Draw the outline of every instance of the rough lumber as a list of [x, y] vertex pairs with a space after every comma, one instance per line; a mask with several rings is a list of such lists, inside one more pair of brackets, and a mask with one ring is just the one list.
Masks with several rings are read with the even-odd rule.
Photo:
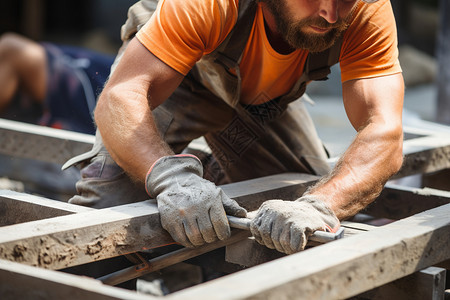
[[11, 156], [23, 158], [27, 158], [62, 164], [70, 158], [87, 151], [91, 149], [94, 141], [94, 136], [90, 135], [29, 124], [2, 119], [0, 119], [0, 153]]
[[[249, 238], [230, 245], [226, 247], [225, 258], [227, 262], [246, 267], [251, 267], [276, 259], [286, 256], [284, 253], [281, 253], [274, 249], [270, 249], [259, 244], [253, 237], [249, 237]], [[371, 226], [366, 224], [345, 221], [341, 224], [345, 228], [344, 237], [345, 238], [376, 228], [375, 226]], [[317, 246], [322, 244], [312, 242], [308, 242], [308, 246]]]
[[146, 201], [116, 207], [63, 216], [8, 226], [0, 227], [0, 258], [40, 267], [54, 269], [59, 269], [86, 263], [168, 244], [173, 242], [168, 233], [162, 229], [156, 204], [150, 201]]
[[363, 212], [374, 217], [381, 218], [386, 218], [398, 220], [429, 209], [450, 203], [450, 192], [428, 188], [423, 188], [423, 189], [397, 185], [388, 183], [383, 190], [379, 197], [375, 201], [375, 202], [368, 206]]
[[[396, 179], [412, 175], [430, 173], [450, 168], [450, 127], [428, 122], [422, 121], [416, 125], [426, 127], [426, 129], [411, 127], [404, 127], [405, 135], [412, 137], [404, 140], [403, 147], [404, 161], [401, 170], [391, 178]], [[334, 157], [329, 160], [330, 165], [334, 165], [338, 159], [338, 157]]]
[[[173, 241], [166, 231], [162, 229], [159, 219], [159, 214], [155, 202], [150, 200], [142, 202], [98, 210], [94, 210], [80, 213], [8, 226], [0, 227], [0, 258], [51, 269], [59, 269], [126, 254], [173, 243]], [[309, 175], [291, 173], [272, 176], [223, 186], [224, 191], [231, 197], [236, 199], [247, 207], [258, 206], [264, 201], [273, 197], [282, 198], [305, 189], [310, 180], [305, 179], [317, 178]]]
[[436, 267], [444, 268], [450, 271], [450, 258], [449, 260], [436, 264]]
[[[174, 242], [161, 227], [159, 221], [159, 214], [155, 204], [148, 201], [105, 209], [81, 212], [76, 215], [69, 215], [8, 226], [0, 228], [0, 258], [53, 269], [58, 269], [104, 259], [128, 253], [156, 247]], [[222, 186], [227, 195], [238, 200], [245, 207], [250, 210], [256, 209], [263, 201], [273, 198], [289, 199], [299, 196], [316, 177], [302, 174], [289, 173], [266, 177]], [[422, 201], [420, 197], [415, 200], [411, 200], [411, 206], [415, 206], [415, 201]]]
[[105, 285], [98, 281], [87, 277], [83, 277], [29, 266], [18, 263], [2, 260], [0, 260], [0, 295], [2, 299], [15, 299], [28, 300], [42, 299], [51, 300], [72, 299], [95, 300], [117, 300], [121, 299], [138, 300], [149, 300], [158, 298], [147, 295], [143, 295], [130, 291]]
[[404, 162], [400, 171], [391, 178], [399, 178], [411, 175], [429, 173], [450, 168], [450, 134], [437, 134], [433, 135], [420, 137], [404, 141], [403, 149], [404, 157]]
[[301, 196], [309, 186], [316, 182], [320, 177], [307, 174], [297, 173], [283, 173], [244, 181], [223, 185], [221, 187], [227, 195], [235, 200], [249, 211], [257, 210], [264, 201], [272, 199], [294, 200]]
[[[94, 141], [94, 136], [90, 135], [55, 129], [2, 119], [0, 119], [0, 154], [23, 158], [28, 158], [61, 164], [76, 155], [90, 150]], [[450, 168], [450, 132], [448, 128], [443, 126], [439, 126], [439, 133], [434, 130], [438, 125], [431, 123], [434, 127], [429, 130], [422, 130], [414, 128], [405, 128], [406, 133], [411, 132], [415, 137], [404, 141], [405, 162], [401, 170], [394, 178], [398, 178], [421, 173], [428, 173], [448, 168]]]
[[182, 248], [165, 254], [147, 261], [148, 260], [143, 261], [138, 265], [133, 266], [99, 278], [97, 279], [106, 284], [115, 285], [137, 278], [149, 273], [154, 272], [198, 256], [206, 253], [235, 243], [247, 238], [250, 234], [248, 231], [243, 231], [239, 230], [233, 232], [231, 237], [225, 240], [218, 241], [199, 247], [191, 249], [189, 248]]
[[29, 194], [21, 193], [5, 190], [0, 190], [0, 226], [4, 226], [11, 225], [38, 220], [88, 211], [93, 209], [77, 205], [73, 205], [63, 202], [49, 199]]
[[344, 299], [358, 294], [411, 274], [432, 265], [450, 258], [450, 240], [449, 236], [450, 228], [450, 203], [361, 234], [316, 247], [296, 254], [287, 256], [216, 280], [169, 295], [167, 299], [229, 299]]
[[440, 300], [444, 299], [446, 276], [446, 270], [441, 268], [429, 267], [421, 271], [397, 280], [362, 294], [358, 295], [359, 299], [384, 300], [384, 299], [407, 300]]

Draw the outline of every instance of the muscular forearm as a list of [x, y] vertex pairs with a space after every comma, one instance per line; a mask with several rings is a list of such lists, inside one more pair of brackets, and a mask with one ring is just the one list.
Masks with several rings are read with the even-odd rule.
[[169, 147], [161, 139], [155, 125], [147, 99], [138, 88], [134, 89], [127, 88], [122, 90], [120, 85], [113, 88], [105, 88], [99, 100], [95, 113], [95, 119], [103, 139], [105, 145], [114, 160], [133, 178], [138, 181], [144, 182], [146, 174], [154, 161], [163, 156], [173, 154]]
[[369, 124], [359, 132], [357, 136], [351, 145], [338, 162], [330, 175], [324, 178], [316, 185], [309, 190], [307, 193], [315, 195], [328, 204], [338, 217], [340, 219], [344, 219], [354, 215], [370, 203], [378, 196], [387, 180], [398, 171], [402, 163], [402, 131], [400, 125], [395, 128], [374, 124]]
[[144, 182], [147, 173], [152, 164], [160, 157], [173, 154], [169, 147], [161, 138], [155, 124], [151, 110], [155, 108], [169, 97], [184, 78], [182, 74], [177, 72], [162, 62], [144, 47], [135, 37], [130, 42], [119, 63], [116, 67], [104, 89], [98, 101], [95, 113], [95, 120], [102, 136], [105, 145], [114, 160], [133, 178], [138, 181]]

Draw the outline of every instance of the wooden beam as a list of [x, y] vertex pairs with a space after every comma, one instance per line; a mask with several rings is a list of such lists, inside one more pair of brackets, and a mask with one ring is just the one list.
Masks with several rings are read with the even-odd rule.
[[[69, 215], [43, 220], [36, 221], [0, 228], [0, 258], [12, 260], [53, 269], [58, 269], [112, 257], [131, 252], [141, 251], [146, 248], [152, 248], [173, 242], [170, 237], [161, 227], [159, 221], [159, 213], [154, 203], [148, 201], [139, 203], [80, 213], [76, 216]], [[249, 210], [254, 210], [265, 200], [274, 198], [289, 199], [294, 199], [303, 193], [307, 186], [317, 178], [309, 175], [290, 173], [270, 176], [222, 186], [226, 194], [235, 199]], [[415, 203], [425, 199], [424, 194], [396, 188], [399, 192], [403, 192], [417, 200], [411, 201], [411, 207], [420, 206]], [[394, 211], [396, 206], [388, 204], [386, 209]], [[447, 198], [440, 196], [446, 204]], [[404, 202], [409, 200], [405, 195]], [[7, 211], [16, 211], [12, 209]]]
[[[59, 269], [126, 254], [173, 243], [173, 241], [167, 232], [160, 225], [158, 210], [154, 201], [150, 200], [142, 202], [98, 210], [83, 212], [73, 215], [69, 215], [8, 226], [0, 227], [0, 258], [50, 269]], [[227, 195], [248, 207], [258, 207], [265, 200], [273, 198], [283, 198], [296, 193], [305, 189], [311, 178], [317, 178], [309, 175], [291, 173], [271, 176], [223, 186], [223, 189]]]
[[[23, 158], [28, 158], [61, 164], [74, 156], [87, 151], [91, 149], [95, 136], [18, 122], [2, 119], [0, 119], [0, 154]], [[421, 173], [428, 173], [448, 168], [450, 168], [450, 143], [449, 134], [442, 125], [442, 129], [437, 133], [430, 130], [422, 130], [414, 128], [408, 128], [404, 130], [418, 137], [405, 140], [404, 147], [405, 162], [400, 172], [392, 178], [398, 178]], [[333, 159], [329, 162], [333, 165]]]
[[403, 149], [404, 157], [404, 162], [400, 171], [391, 178], [393, 179], [418, 174], [429, 173], [450, 168], [450, 134], [435, 134], [437, 135], [425, 136], [411, 139], [404, 141]]
[[[245, 267], [251, 267], [286, 256], [287, 255], [274, 249], [270, 249], [258, 243], [252, 236], [248, 238], [233, 244], [226, 247], [225, 256], [225, 260], [230, 263], [236, 264]], [[344, 234], [344, 238], [347, 238], [373, 229], [377, 227], [365, 224], [346, 221], [342, 221], [342, 225], [345, 229]], [[322, 244], [312, 242], [308, 242], [307, 248], [310, 246], [318, 246]]]
[[29, 194], [21, 193], [5, 190], [0, 190], [0, 226], [4, 226], [11, 225], [38, 220], [88, 211], [94, 210], [90, 208], [49, 199]]
[[373, 203], [363, 210], [363, 212], [377, 218], [385, 218], [398, 220], [421, 212], [430, 209], [446, 204], [450, 203], [450, 192], [427, 188], [415, 188], [388, 183], [385, 187], [380, 195]]
[[27, 158], [62, 164], [70, 158], [87, 151], [91, 149], [94, 141], [94, 136], [80, 133], [29, 124], [2, 119], [0, 119], [0, 153], [11, 156], [23, 158]]
[[59, 269], [86, 263], [107, 258], [173, 243], [172, 239], [166, 231], [162, 229], [159, 219], [159, 213], [155, 203], [151, 201], [147, 201], [133, 204], [46, 219], [8, 226], [0, 227], [0, 258], [35, 266], [52, 269]]
[[[12, 260], [53, 269], [58, 269], [116, 256], [126, 253], [140, 251], [146, 248], [152, 248], [173, 242], [170, 237], [161, 227], [159, 221], [159, 214], [154, 202], [142, 202], [133, 204], [93, 211], [87, 211], [76, 216], [70, 215], [0, 228], [0, 258]], [[222, 186], [226, 194], [235, 199], [249, 210], [257, 209], [263, 201], [274, 198], [287, 199], [294, 199], [302, 194], [306, 187], [318, 177], [303, 174], [287, 173]], [[411, 192], [406, 189], [406, 194], [417, 200], [411, 202], [411, 207], [420, 206], [414, 203], [424, 200], [424, 193]], [[387, 209], [395, 210], [393, 205], [387, 205]], [[400, 193], [405, 190], [396, 188]], [[443, 201], [447, 203], [447, 198], [443, 197]], [[405, 195], [404, 202], [409, 200]], [[7, 211], [15, 211], [13, 208]]]
[[370, 299], [375, 300], [380, 299], [394, 299], [399, 300], [403, 299], [412, 300], [440, 300], [444, 299], [446, 275], [446, 270], [441, 268], [429, 267], [421, 271], [397, 280], [357, 296], [358, 299]]
[[[449, 246], [447, 241], [438, 245], [432, 244], [435, 239], [440, 240], [437, 231], [448, 230], [449, 224], [441, 222], [450, 212], [448, 204], [440, 214], [435, 213], [439, 208], [429, 212], [423, 216], [419, 215], [413, 219], [400, 221], [387, 226], [396, 225], [396, 228], [390, 228], [386, 231], [386, 226], [374, 236], [367, 236], [364, 240], [354, 238], [344, 245], [344, 240], [333, 242], [337, 249], [324, 249], [327, 245], [320, 246], [279, 260], [270, 265], [270, 271], [279, 270], [272, 273], [261, 273], [262, 269], [248, 269], [251, 273], [242, 278], [243, 272], [238, 273], [167, 296], [168, 299], [196, 299], [204, 297], [211, 299], [245, 299], [250, 297], [249, 289], [259, 291], [255, 298], [278, 299], [293, 291], [309, 299], [316, 299], [320, 297], [333, 298], [338, 297], [328, 297], [336, 287], [341, 290], [348, 286], [341, 287], [342, 279], [335, 282], [330, 280], [337, 276], [357, 286], [361, 286], [360, 279], [365, 286], [370, 282], [377, 281], [377, 274], [384, 279], [385, 272], [390, 276], [390, 268], [394, 268], [397, 273], [405, 273], [414, 268], [415, 262], [419, 260], [417, 266], [429, 263], [434, 260], [450, 255], [430, 255], [432, 251], [421, 252], [432, 249], [437, 252]], [[154, 299], [149, 296], [145, 296], [115, 288], [104, 286], [93, 280], [58, 272], [31, 267], [11, 262], [0, 260], [0, 294], [22, 299], [34, 299], [37, 295], [43, 295], [47, 299], [60, 299], [74, 297], [88, 299]], [[287, 291], [283, 285], [278, 292], [265, 293], [267, 288], [272, 289], [274, 284], [290, 282], [293, 272], [304, 272], [307, 277], [312, 276], [313, 284], [308, 288], [315, 298], [301, 293], [310, 282], [297, 278]], [[269, 286], [260, 283], [262, 277], [269, 277]], [[419, 232], [409, 230], [414, 226], [423, 225]], [[396, 229], [404, 227], [408, 229], [396, 235]], [[377, 250], [367, 254], [366, 246], [374, 250], [373, 244]], [[330, 262], [329, 252], [339, 262]], [[370, 271], [359, 277], [362, 271], [358, 268], [363, 268]], [[323, 272], [330, 276], [323, 278], [316, 272]], [[356, 267], [351, 265], [351, 259], [357, 259]], [[405, 257], [397, 252], [405, 252], [410, 254]], [[430, 220], [442, 220], [434, 223], [430, 226]], [[16, 282], [21, 282], [20, 289], [16, 288]], [[318, 284], [322, 291], [314, 291]], [[339, 267], [342, 261], [346, 264], [343, 268]], [[422, 242], [423, 236], [431, 237]], [[340, 257], [347, 252], [352, 252], [344, 257]], [[295, 259], [294, 261], [284, 261], [288, 258]], [[356, 247], [362, 243], [365, 247]], [[323, 281], [314, 281], [319, 277]], [[312, 254], [305, 257], [306, 252]], [[421, 258], [422, 252], [427, 254]], [[364, 259], [368, 254], [370, 259]], [[386, 266], [386, 271], [380, 270]], [[240, 282], [236, 275], [240, 275]], [[393, 241], [393, 236], [398, 236]], [[282, 273], [281, 277], [276, 275]], [[283, 280], [284, 275], [288, 277]]]
[[3, 299], [19, 299], [28, 300], [42, 299], [51, 300], [72, 299], [95, 300], [117, 300], [121, 299], [138, 300], [145, 300], [160, 299], [160, 298], [139, 294], [133, 291], [117, 288], [102, 284], [100, 281], [86, 277], [78, 276], [60, 272], [38, 268], [4, 260], [0, 260], [0, 294]]
[[249, 211], [257, 210], [264, 201], [273, 199], [294, 200], [301, 196], [309, 186], [315, 183], [320, 178], [317, 176], [299, 173], [285, 173], [238, 182], [220, 186], [227, 195], [235, 200]]
[[432, 265], [450, 258], [450, 241], [449, 237], [450, 227], [450, 204], [442, 206], [352, 237], [343, 239], [288, 256], [220, 278], [210, 282], [174, 293], [166, 297], [167, 300], [182, 299], [293, 299], [297, 298], [310, 299], [344, 299], [358, 294], [411, 274]]

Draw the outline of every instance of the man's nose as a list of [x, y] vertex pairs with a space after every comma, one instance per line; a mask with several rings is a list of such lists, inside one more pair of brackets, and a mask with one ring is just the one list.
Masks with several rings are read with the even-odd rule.
[[323, 18], [328, 22], [332, 24], [333, 23], [335, 23], [338, 19], [338, 1], [340, 0], [321, 0], [320, 3], [319, 11], [319, 15]]

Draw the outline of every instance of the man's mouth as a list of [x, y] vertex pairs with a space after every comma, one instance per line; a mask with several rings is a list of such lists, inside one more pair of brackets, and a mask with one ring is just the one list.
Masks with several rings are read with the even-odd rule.
[[309, 26], [314, 32], [319, 33], [326, 33], [330, 31], [332, 29], [330, 28], [324, 28], [311, 25]]

